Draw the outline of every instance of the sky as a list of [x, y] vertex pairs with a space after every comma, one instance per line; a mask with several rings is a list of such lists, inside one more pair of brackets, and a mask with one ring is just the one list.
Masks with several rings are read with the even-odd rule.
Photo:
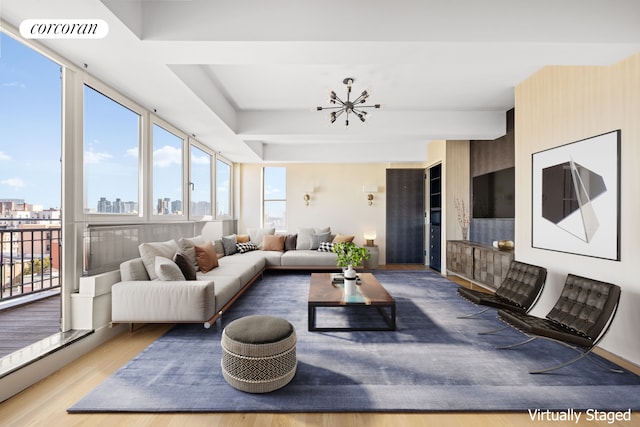
[[24, 199], [26, 203], [39, 204], [45, 208], [59, 208], [60, 204], [61, 110], [61, 79], [59, 66], [0, 32], [0, 199]]

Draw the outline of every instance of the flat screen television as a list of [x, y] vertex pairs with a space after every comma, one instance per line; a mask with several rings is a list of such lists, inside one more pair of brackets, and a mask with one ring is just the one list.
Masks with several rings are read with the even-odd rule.
[[473, 205], [473, 218], [515, 218], [515, 167], [511, 167], [504, 169], [473, 177], [472, 185]]

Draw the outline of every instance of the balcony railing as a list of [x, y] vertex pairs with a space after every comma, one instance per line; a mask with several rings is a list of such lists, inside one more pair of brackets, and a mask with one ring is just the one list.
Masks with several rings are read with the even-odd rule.
[[61, 287], [61, 231], [60, 220], [52, 219], [0, 219], [0, 278], [1, 284], [0, 301], [23, 296]]

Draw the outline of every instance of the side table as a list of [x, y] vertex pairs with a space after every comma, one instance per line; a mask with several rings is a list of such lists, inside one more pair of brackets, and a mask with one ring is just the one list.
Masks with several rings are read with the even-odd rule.
[[364, 268], [368, 270], [373, 269], [377, 269], [379, 265], [379, 250], [377, 245], [368, 246], [367, 245], [363, 246], [368, 250], [370, 255], [369, 259], [364, 260], [363, 264]]

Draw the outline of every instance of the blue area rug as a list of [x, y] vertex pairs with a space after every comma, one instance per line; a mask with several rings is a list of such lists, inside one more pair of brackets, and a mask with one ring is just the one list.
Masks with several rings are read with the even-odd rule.
[[[511, 329], [489, 336], [478, 336], [476, 332], [501, 326], [492, 310], [473, 320], [456, 319], [458, 315], [474, 312], [477, 308], [456, 295], [456, 285], [438, 275], [424, 271], [380, 271], [375, 275], [397, 301], [397, 332], [343, 332], [323, 333], [307, 331], [308, 274], [269, 273], [252, 287], [224, 316], [223, 326], [236, 318], [252, 314], [266, 314], [286, 318], [296, 327], [298, 367], [295, 378], [282, 389], [266, 394], [250, 394], [235, 390], [221, 376], [220, 331], [214, 328], [207, 330], [200, 325], [177, 325], [67, 411], [74, 412], [337, 412], [487, 411], [565, 410], [640, 410], [640, 377], [631, 373], [615, 374], [584, 360], [550, 374], [530, 375], [528, 369], [552, 365], [572, 358], [576, 353], [550, 341], [540, 340], [512, 350], [496, 350], [494, 346], [520, 341], [524, 336]], [[348, 315], [341, 308], [318, 311], [318, 322], [323, 325], [344, 326], [352, 322], [377, 321], [378, 312], [358, 312]]]

